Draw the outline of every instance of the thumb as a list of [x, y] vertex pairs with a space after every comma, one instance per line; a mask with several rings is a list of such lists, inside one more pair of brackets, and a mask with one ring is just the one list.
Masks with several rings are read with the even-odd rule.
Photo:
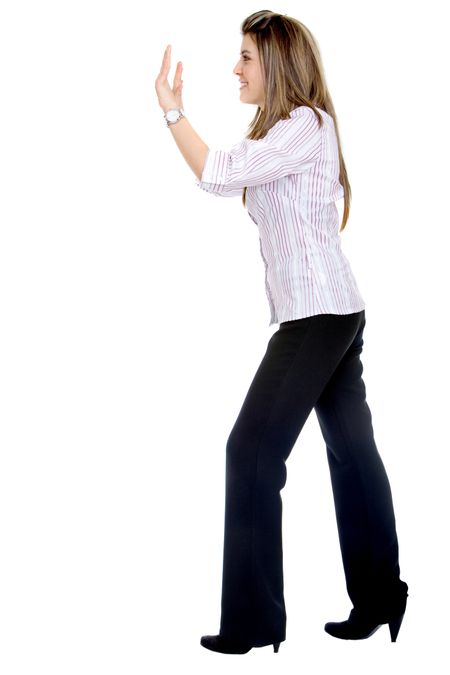
[[174, 93], [179, 107], [183, 107], [182, 99], [183, 87], [183, 80], [181, 80], [178, 86], [175, 88]]

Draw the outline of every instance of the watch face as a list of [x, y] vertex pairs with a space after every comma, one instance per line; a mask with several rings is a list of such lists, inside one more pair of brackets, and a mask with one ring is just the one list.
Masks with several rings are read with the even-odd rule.
[[166, 119], [167, 117], [168, 121], [174, 121], [178, 119], [179, 115], [179, 111], [177, 110], [169, 110], [166, 114]]

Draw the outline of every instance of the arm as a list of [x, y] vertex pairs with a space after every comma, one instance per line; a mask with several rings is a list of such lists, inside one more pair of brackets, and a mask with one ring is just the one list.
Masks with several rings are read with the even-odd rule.
[[[206, 158], [209, 148], [198, 135], [186, 118], [182, 118], [177, 122], [168, 126], [177, 145], [183, 156], [199, 180], [201, 178]], [[182, 66], [181, 62], [178, 62], [174, 78], [173, 87], [172, 89], [167, 81], [167, 77], [170, 67], [170, 59], [171, 47], [169, 44], [165, 50], [162, 64], [160, 72], [155, 82], [155, 87], [159, 103], [165, 113], [172, 108], [183, 108], [182, 97], [182, 82], [181, 78]]]
[[209, 148], [197, 134], [186, 117], [183, 117], [174, 124], [171, 124], [169, 128], [176, 143], [180, 151], [198, 179], [201, 179], [202, 174]]

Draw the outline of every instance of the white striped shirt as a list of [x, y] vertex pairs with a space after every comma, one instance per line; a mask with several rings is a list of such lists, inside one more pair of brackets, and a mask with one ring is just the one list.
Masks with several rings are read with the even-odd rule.
[[209, 149], [200, 181], [194, 180], [199, 187], [218, 196], [242, 196], [243, 187], [247, 186], [247, 209], [250, 217], [259, 228], [260, 250], [264, 262], [266, 292], [270, 308], [269, 328], [272, 324], [324, 313], [347, 314], [360, 311], [366, 307], [348, 261], [341, 249], [340, 224], [336, 201], [344, 196], [344, 190], [339, 180], [339, 156], [333, 118], [322, 109], [317, 108], [324, 122], [321, 129], [312, 110], [306, 106], [300, 106], [291, 111], [289, 119], [279, 120], [261, 140], [243, 139], [228, 151]]

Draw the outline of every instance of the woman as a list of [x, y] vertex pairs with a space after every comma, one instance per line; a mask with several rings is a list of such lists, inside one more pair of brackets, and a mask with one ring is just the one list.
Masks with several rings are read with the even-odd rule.
[[[241, 83], [240, 100], [258, 107], [248, 136], [228, 151], [210, 150], [185, 118], [182, 103], [182, 63], [178, 62], [172, 89], [167, 81], [170, 65], [170, 45], [166, 49], [155, 90], [176, 144], [197, 177], [197, 186], [218, 196], [243, 195], [243, 202], [259, 230], [261, 251], [266, 271], [266, 289], [271, 314], [269, 326], [277, 322], [281, 325], [271, 337], [226, 444], [226, 491], [220, 634], [202, 636], [201, 645], [216, 652], [244, 654], [254, 647], [273, 644], [275, 652], [286, 635], [286, 612], [283, 591], [282, 502], [280, 492], [286, 481], [286, 461], [311, 411], [315, 410], [326, 445], [347, 591], [354, 606], [347, 621], [325, 623], [325, 631], [337, 639], [365, 639], [386, 622], [395, 642], [405, 612], [408, 585], [400, 579], [396, 525], [389, 481], [375, 441], [362, 373], [361, 357], [366, 308], [347, 260], [341, 250], [339, 232], [344, 229], [349, 213], [350, 187], [341, 150], [336, 116], [325, 82], [319, 51], [310, 30], [294, 18], [263, 10], [250, 15], [242, 24], [241, 56], [234, 70]], [[341, 229], [335, 201], [344, 196], [344, 213]]]

